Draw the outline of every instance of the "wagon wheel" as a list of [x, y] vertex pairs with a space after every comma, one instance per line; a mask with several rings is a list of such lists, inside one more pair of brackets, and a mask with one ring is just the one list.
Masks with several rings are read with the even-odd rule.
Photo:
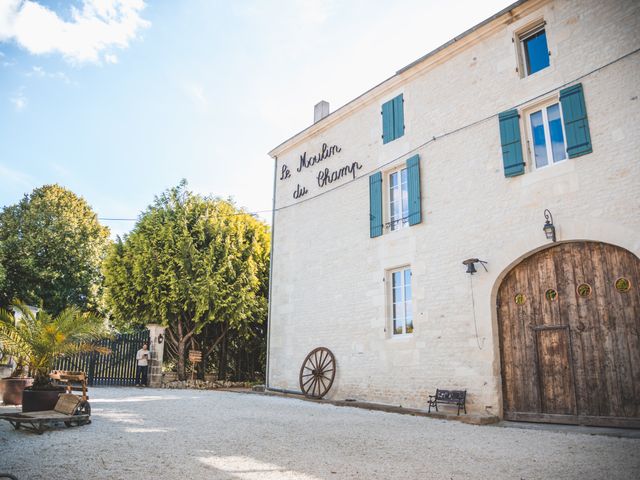
[[[91, 407], [88, 401], [81, 401], [79, 406], [74, 415], [91, 415]], [[74, 420], [70, 420], [63, 422], [68, 427], [76, 426], [80, 426], [91, 423], [91, 420], [87, 418], [87, 419]]]
[[332, 352], [328, 349], [324, 347], [318, 347], [311, 351], [305, 359], [302, 365], [299, 376], [300, 387], [305, 396], [316, 398], [322, 398], [330, 389], [334, 381], [336, 368], [335, 358]]

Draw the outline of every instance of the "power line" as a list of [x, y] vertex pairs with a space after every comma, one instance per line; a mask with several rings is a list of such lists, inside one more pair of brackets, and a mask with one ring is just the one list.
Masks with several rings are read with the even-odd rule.
[[98, 220], [105, 221], [137, 221], [137, 219], [133, 218], [108, 218], [98, 217]]
[[[368, 175], [377, 171], [399, 160], [400, 160], [438, 140], [455, 134], [461, 131], [475, 126], [497, 117], [500, 113], [495, 113], [447, 132], [434, 136], [403, 154], [398, 156], [355, 178], [350, 180], [312, 196], [305, 198], [294, 203], [273, 209], [263, 210], [251, 212], [240, 212], [226, 215], [224, 216], [245, 215], [250, 215], [254, 216], [258, 214], [276, 212], [283, 210], [320, 197], [367, 177]], [[640, 47], [620, 57], [593, 70], [542, 93], [516, 104], [511, 108], [517, 108], [527, 104], [575, 82], [581, 80], [630, 56], [640, 52]], [[99, 217], [99, 220], [108, 221], [137, 221], [137, 218], [113, 218]]]
[[[245, 212], [243, 211], [234, 213], [222, 214], [218, 215], [223, 216], [229, 217], [227, 216], [248, 215], [255, 216], [262, 213], [269, 213], [273, 211], [270, 209], [268, 210], [263, 210], [251, 212]], [[138, 221], [138, 218], [116, 218], [98, 217], [98, 220], [105, 221]]]
[[[445, 133], [433, 136], [428, 140], [404, 153], [381, 165], [353, 179], [312, 196], [303, 199], [291, 204], [276, 208], [276, 212], [282, 210], [298, 205], [306, 201], [314, 199], [362, 179], [375, 172], [395, 162], [440, 139], [457, 133], [464, 130], [485, 122], [498, 116], [499, 112], [483, 118]], [[640, 52], [640, 47], [616, 59], [572, 80], [568, 81], [545, 92], [537, 95], [512, 106], [512, 108], [517, 108], [543, 97], [555, 91], [585, 78], [630, 56]]]

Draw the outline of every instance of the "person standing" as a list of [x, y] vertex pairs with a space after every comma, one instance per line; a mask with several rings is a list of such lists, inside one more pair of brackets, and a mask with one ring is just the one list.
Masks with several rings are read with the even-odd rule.
[[135, 386], [147, 386], [147, 379], [148, 365], [150, 358], [150, 352], [148, 349], [148, 344], [145, 343], [140, 350], [137, 351], [136, 358], [137, 362], [136, 373]]

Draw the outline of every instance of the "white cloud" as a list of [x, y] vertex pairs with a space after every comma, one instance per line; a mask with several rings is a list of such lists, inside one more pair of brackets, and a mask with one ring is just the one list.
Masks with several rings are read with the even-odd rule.
[[50, 78], [60, 80], [67, 84], [71, 84], [72, 83], [69, 77], [64, 73], [60, 71], [54, 72], [47, 72], [43, 67], [39, 66], [33, 66], [32, 69], [25, 74], [26, 78], [27, 77]]
[[24, 87], [20, 87], [9, 99], [12, 104], [13, 104], [16, 111], [20, 112], [26, 108], [28, 102], [27, 98], [24, 94]]
[[118, 58], [113, 54], [104, 51], [114, 48], [127, 48], [130, 41], [136, 38], [140, 29], [147, 27], [151, 24], [139, 16], [146, 5], [143, 0], [84, 0], [81, 9], [71, 6], [70, 13], [71, 21], [66, 21], [59, 17], [57, 13], [33, 0], [1, 0], [0, 5], [0, 41], [13, 41], [33, 54], [60, 53], [71, 63], [96, 62], [105, 61], [113, 64]]
[[39, 66], [33, 66], [32, 69], [33, 70], [25, 75], [30, 76], [36, 76], [41, 77], [45, 76], [45, 73], [43, 68]]

